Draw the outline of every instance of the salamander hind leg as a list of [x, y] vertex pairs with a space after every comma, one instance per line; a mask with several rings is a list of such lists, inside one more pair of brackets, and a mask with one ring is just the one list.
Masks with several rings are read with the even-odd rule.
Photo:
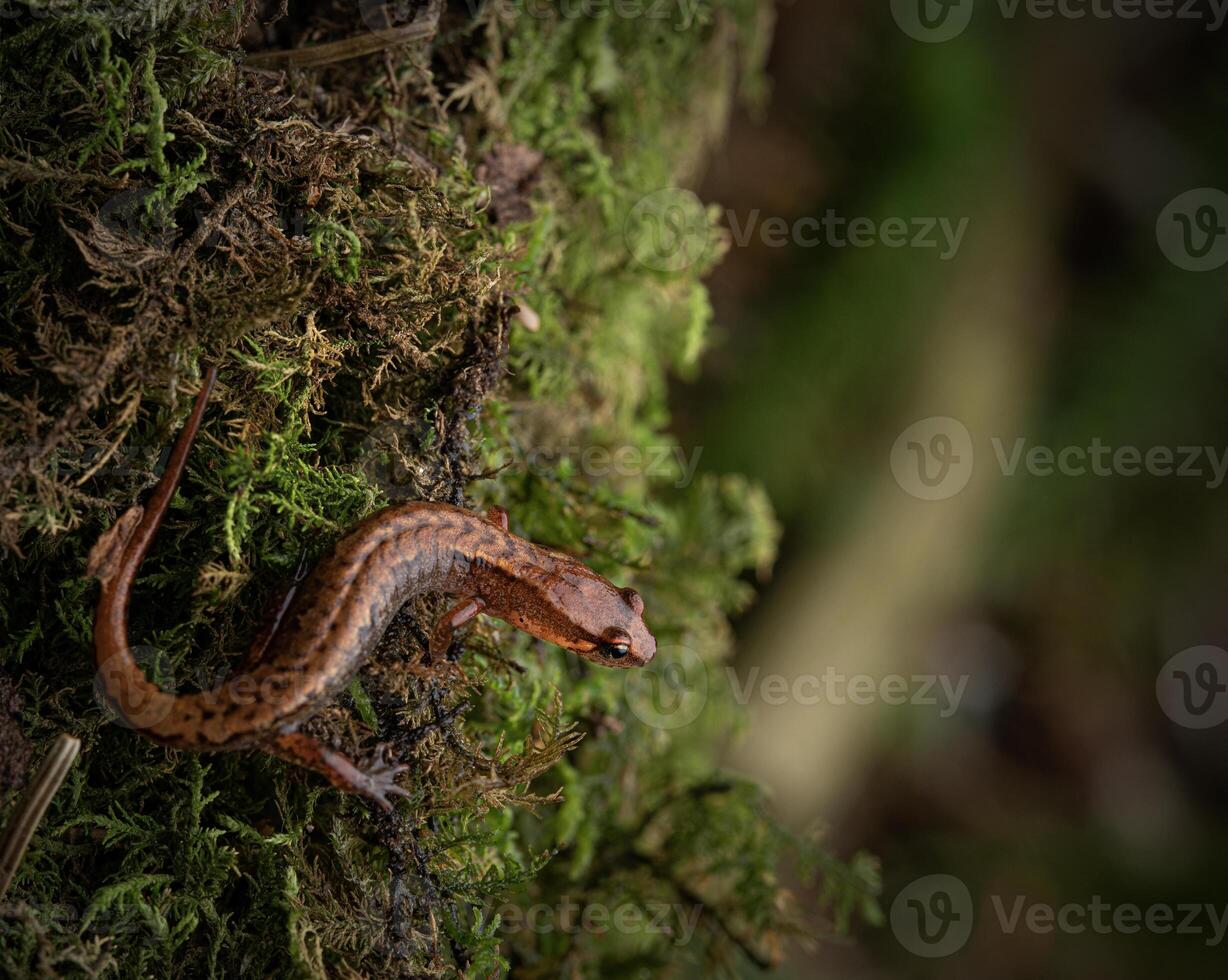
[[491, 506], [486, 513], [486, 519], [491, 523], [499, 527], [505, 532], [509, 530], [509, 518], [508, 513], [504, 508], [497, 506]]
[[427, 665], [432, 667], [444, 664], [455, 630], [471, 620], [485, 607], [485, 603], [479, 598], [467, 598], [455, 605], [439, 619], [431, 636], [428, 650]]
[[300, 585], [306, 577], [307, 571], [306, 555], [304, 554], [295, 573], [293, 580], [279, 592], [274, 594], [266, 604], [260, 626], [247, 655], [239, 668], [240, 674], [253, 670], [264, 661], [266, 653], [283, 622], [298, 591]]
[[297, 583], [286, 587], [284, 591], [276, 595], [266, 604], [260, 628], [253, 641], [248, 653], [239, 668], [239, 673], [245, 673], [254, 669], [265, 660], [265, 654], [277, 633], [294, 598], [298, 588]]
[[386, 762], [383, 758], [383, 746], [377, 749], [374, 760], [364, 768], [359, 768], [343, 754], [330, 748], [317, 739], [299, 732], [292, 731], [283, 733], [260, 745], [264, 750], [285, 760], [310, 769], [324, 776], [336, 787], [350, 793], [368, 797], [390, 813], [393, 808], [389, 795], [408, 797], [410, 793], [395, 784], [395, 777], [411, 768], [407, 765]]

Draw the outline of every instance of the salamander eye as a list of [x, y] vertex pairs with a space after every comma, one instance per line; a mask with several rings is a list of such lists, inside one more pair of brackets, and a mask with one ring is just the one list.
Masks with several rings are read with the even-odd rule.
[[630, 637], [621, 630], [611, 630], [603, 638], [599, 648], [603, 657], [613, 660], [620, 660], [630, 652]]
[[644, 608], [644, 602], [638, 592], [631, 588], [625, 588], [620, 591], [623, 599], [636, 615], [642, 615]]

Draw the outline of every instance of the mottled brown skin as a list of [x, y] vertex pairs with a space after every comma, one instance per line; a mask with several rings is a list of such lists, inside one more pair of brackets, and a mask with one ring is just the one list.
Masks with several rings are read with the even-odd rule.
[[642, 620], [643, 602], [634, 590], [618, 588], [569, 556], [541, 547], [508, 532], [506, 514], [495, 508], [487, 518], [446, 504], [418, 502], [388, 507], [356, 525], [284, 601], [270, 627], [259, 636], [242, 668], [213, 690], [180, 695], [163, 692], [148, 680], [127, 647], [127, 613], [132, 583], [179, 481], [216, 375], [210, 368], [164, 474], [145, 508], [133, 506], [95, 545], [87, 568], [102, 584], [94, 627], [100, 689], [126, 722], [157, 742], [199, 752], [257, 747], [322, 773], [341, 789], [368, 796], [389, 809], [388, 794], [406, 795], [393, 781], [406, 767], [377, 762], [365, 770], [295, 728], [345, 688], [405, 602], [418, 594], [441, 592], [463, 597], [438, 623], [430, 639], [429, 661], [439, 664], [447, 650], [454, 630], [482, 611], [603, 666], [640, 667], [652, 660], [657, 645]]

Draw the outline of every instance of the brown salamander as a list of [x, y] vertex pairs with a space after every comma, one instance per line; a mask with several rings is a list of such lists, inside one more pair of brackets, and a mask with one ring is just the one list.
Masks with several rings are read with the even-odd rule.
[[429, 640], [428, 662], [438, 663], [446, 652], [454, 630], [480, 613], [491, 614], [540, 639], [562, 646], [597, 664], [615, 667], [642, 667], [654, 657], [657, 644], [642, 619], [643, 601], [633, 589], [619, 588], [574, 559], [509, 533], [506, 513], [496, 507], [486, 518], [447, 504], [416, 502], [390, 506], [360, 521], [282, 602], [279, 613], [257, 640], [241, 669], [212, 690], [183, 694], [163, 692], [146, 677], [127, 646], [127, 614], [133, 582], [179, 482], [217, 373], [210, 367], [163, 474], [146, 506], [134, 505], [97, 541], [86, 570], [101, 580], [101, 592], [95, 617], [95, 647], [100, 689], [125, 722], [159, 743], [196, 752], [257, 748], [315, 770], [345, 791], [366, 795], [388, 810], [390, 794], [406, 795], [393, 779], [407, 768], [380, 760], [363, 769], [296, 727], [344, 689], [405, 602], [417, 594], [437, 592], [463, 597], [438, 622]]

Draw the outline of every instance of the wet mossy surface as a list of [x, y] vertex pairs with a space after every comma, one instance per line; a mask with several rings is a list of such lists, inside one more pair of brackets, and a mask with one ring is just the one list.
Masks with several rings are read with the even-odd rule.
[[[0, 699], [5, 751], [0, 819], [10, 817], [23, 780], [16, 754], [67, 730], [85, 745], [0, 910], [0, 974], [15, 976], [679, 976], [774, 959], [782, 940], [872, 909], [877, 872], [867, 858], [847, 866], [775, 826], [757, 788], [719, 773], [716, 759], [739, 714], [721, 672], [733, 615], [752, 599], [751, 576], [770, 567], [778, 532], [765, 496], [740, 476], [696, 475], [667, 431], [666, 378], [693, 370], [710, 317], [701, 277], [720, 249], [691, 264], [639, 262], [631, 213], [644, 195], [673, 191], [719, 129], [730, 99], [755, 87], [764, 12], [741, 0], [635, 18], [504, 7], [388, 10], [398, 18], [439, 17], [430, 39], [308, 69], [267, 70], [244, 64], [245, 52], [368, 36], [373, 8], [320, 4], [293, 9], [171, 1], [146, 5], [16, 3], [0, 23]], [[130, 638], [149, 674], [169, 690], [210, 686], [241, 658], [271, 600], [351, 523], [391, 501], [416, 498], [509, 509], [514, 532], [579, 555], [604, 575], [642, 591], [665, 663], [711, 680], [699, 716], [677, 727], [637, 705], [662, 675], [640, 687], [491, 621], [479, 621], [453, 649], [462, 675], [430, 676], [417, 669], [424, 638], [447, 597], [427, 596], [406, 608], [346, 696], [311, 722], [312, 731], [361, 760], [383, 742], [414, 767], [403, 783], [413, 794], [391, 818], [306, 773], [254, 752], [197, 756], [161, 749], [115, 721], [95, 699], [90, 632], [97, 585], [84, 576], [85, 556], [101, 531], [155, 480], [207, 362], [221, 374], [185, 479], [139, 580]], [[509, 908], [661, 910], [622, 927], [579, 926], [558, 910], [542, 930], [509, 919]], [[778, 877], [784, 861], [803, 879], [822, 876], [821, 908], [799, 908]]]

